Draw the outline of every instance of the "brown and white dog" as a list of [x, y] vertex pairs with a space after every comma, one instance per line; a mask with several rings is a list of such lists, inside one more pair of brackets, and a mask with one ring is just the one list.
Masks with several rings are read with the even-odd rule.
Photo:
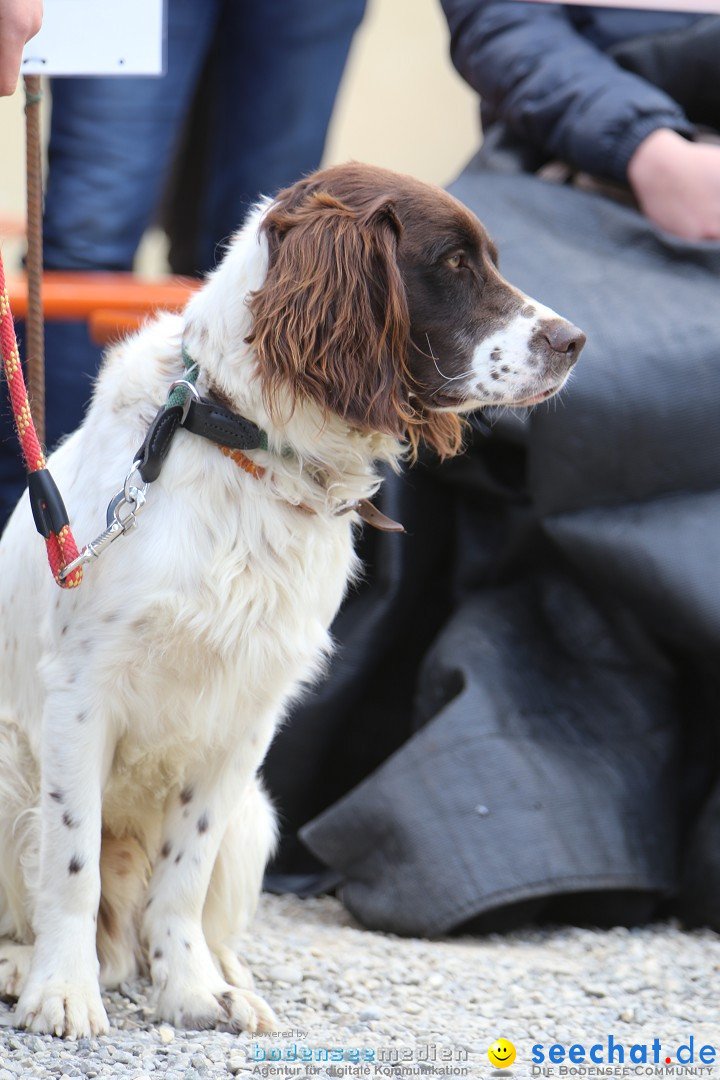
[[396, 463], [423, 440], [446, 458], [461, 449], [460, 413], [488, 405], [532, 405], [561, 388], [585, 340], [579, 330], [502, 280], [489, 236], [471, 213], [441, 190], [377, 168], [350, 164], [314, 174], [255, 208], [219, 266], [181, 315], [164, 314], [109, 352], [86, 421], [49, 460], [79, 540], [96, 536], [105, 511], [173, 380], [182, 377], [182, 345], [199, 365], [199, 392], [218, 397], [265, 431], [268, 449], [249, 451], [243, 468], [206, 439], [180, 429], [135, 533], [111, 546], [78, 589], [59, 591], [51, 579], [25, 496], [2, 537], [0, 563], [0, 994], [18, 995], [17, 1023], [35, 1031], [78, 1037], [108, 1029], [100, 990], [149, 969], [159, 1017], [182, 1026], [262, 1029], [275, 1023], [236, 952], [235, 939], [254, 912], [276, 825], [256, 774], [289, 702], [319, 673], [332, 647], [328, 629], [356, 567], [352, 537], [358, 514], [339, 512], [378, 490], [377, 462]]

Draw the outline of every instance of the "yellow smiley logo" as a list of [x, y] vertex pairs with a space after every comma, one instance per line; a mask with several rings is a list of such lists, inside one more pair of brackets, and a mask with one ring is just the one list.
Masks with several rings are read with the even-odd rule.
[[516, 1051], [514, 1045], [506, 1039], [502, 1038], [495, 1041], [488, 1049], [488, 1057], [491, 1064], [500, 1069], [509, 1067], [514, 1061], [516, 1057]]

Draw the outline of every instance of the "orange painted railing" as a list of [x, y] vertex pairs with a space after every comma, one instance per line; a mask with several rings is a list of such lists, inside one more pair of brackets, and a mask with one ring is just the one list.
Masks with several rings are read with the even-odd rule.
[[[143, 280], [130, 273], [46, 271], [43, 275], [42, 294], [44, 317], [48, 320], [87, 320], [92, 339], [101, 344], [136, 329], [148, 315], [157, 310], [180, 310], [199, 285], [197, 280], [189, 278], [176, 278]], [[12, 311], [16, 318], [24, 317], [27, 310], [27, 283], [24, 275], [16, 275], [8, 280], [8, 290]]]

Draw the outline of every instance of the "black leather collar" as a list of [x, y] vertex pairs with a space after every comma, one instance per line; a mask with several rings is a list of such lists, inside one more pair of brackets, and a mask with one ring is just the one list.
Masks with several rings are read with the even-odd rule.
[[256, 449], [267, 449], [267, 436], [258, 426], [251, 421], [233, 412], [220, 403], [208, 398], [197, 399], [192, 398], [185, 417], [181, 425], [191, 433], [201, 436], [231, 449], [249, 450]]
[[267, 438], [265, 432], [252, 422], [234, 413], [219, 403], [208, 398], [196, 398], [192, 396], [188, 406], [178, 405], [160, 408], [149, 428], [143, 443], [133, 459], [138, 464], [141, 477], [145, 483], [153, 482], [159, 475], [177, 429], [181, 426], [193, 434], [206, 438], [222, 446], [238, 450], [267, 449]]
[[[133, 459], [144, 483], [150, 483], [157, 479], [171, 446], [174, 435], [180, 426], [193, 434], [206, 438], [223, 447], [240, 450], [267, 449], [267, 434], [255, 424], [214, 400], [197, 396], [194, 390], [189, 403], [161, 407], [150, 425], [143, 443]], [[405, 532], [403, 526], [384, 515], [366, 498], [337, 507], [336, 514], [356, 511], [366, 523], [379, 530], [390, 532]]]

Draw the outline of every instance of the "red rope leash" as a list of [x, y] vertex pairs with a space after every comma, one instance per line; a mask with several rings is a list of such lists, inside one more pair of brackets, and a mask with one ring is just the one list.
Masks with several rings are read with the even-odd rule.
[[[52, 482], [46, 470], [45, 457], [37, 436], [31, 413], [19, 355], [5, 279], [3, 263], [0, 254], [0, 347], [17, 433], [26, 467], [30, 475], [31, 497], [36, 524], [46, 540], [48, 559], [55, 581], [63, 588], [76, 588], [82, 581], [82, 567], [77, 568], [62, 581], [60, 571], [79, 555], [61, 499], [53, 499]], [[51, 488], [42, 483], [33, 484], [33, 477], [37, 482], [50, 480]]]

